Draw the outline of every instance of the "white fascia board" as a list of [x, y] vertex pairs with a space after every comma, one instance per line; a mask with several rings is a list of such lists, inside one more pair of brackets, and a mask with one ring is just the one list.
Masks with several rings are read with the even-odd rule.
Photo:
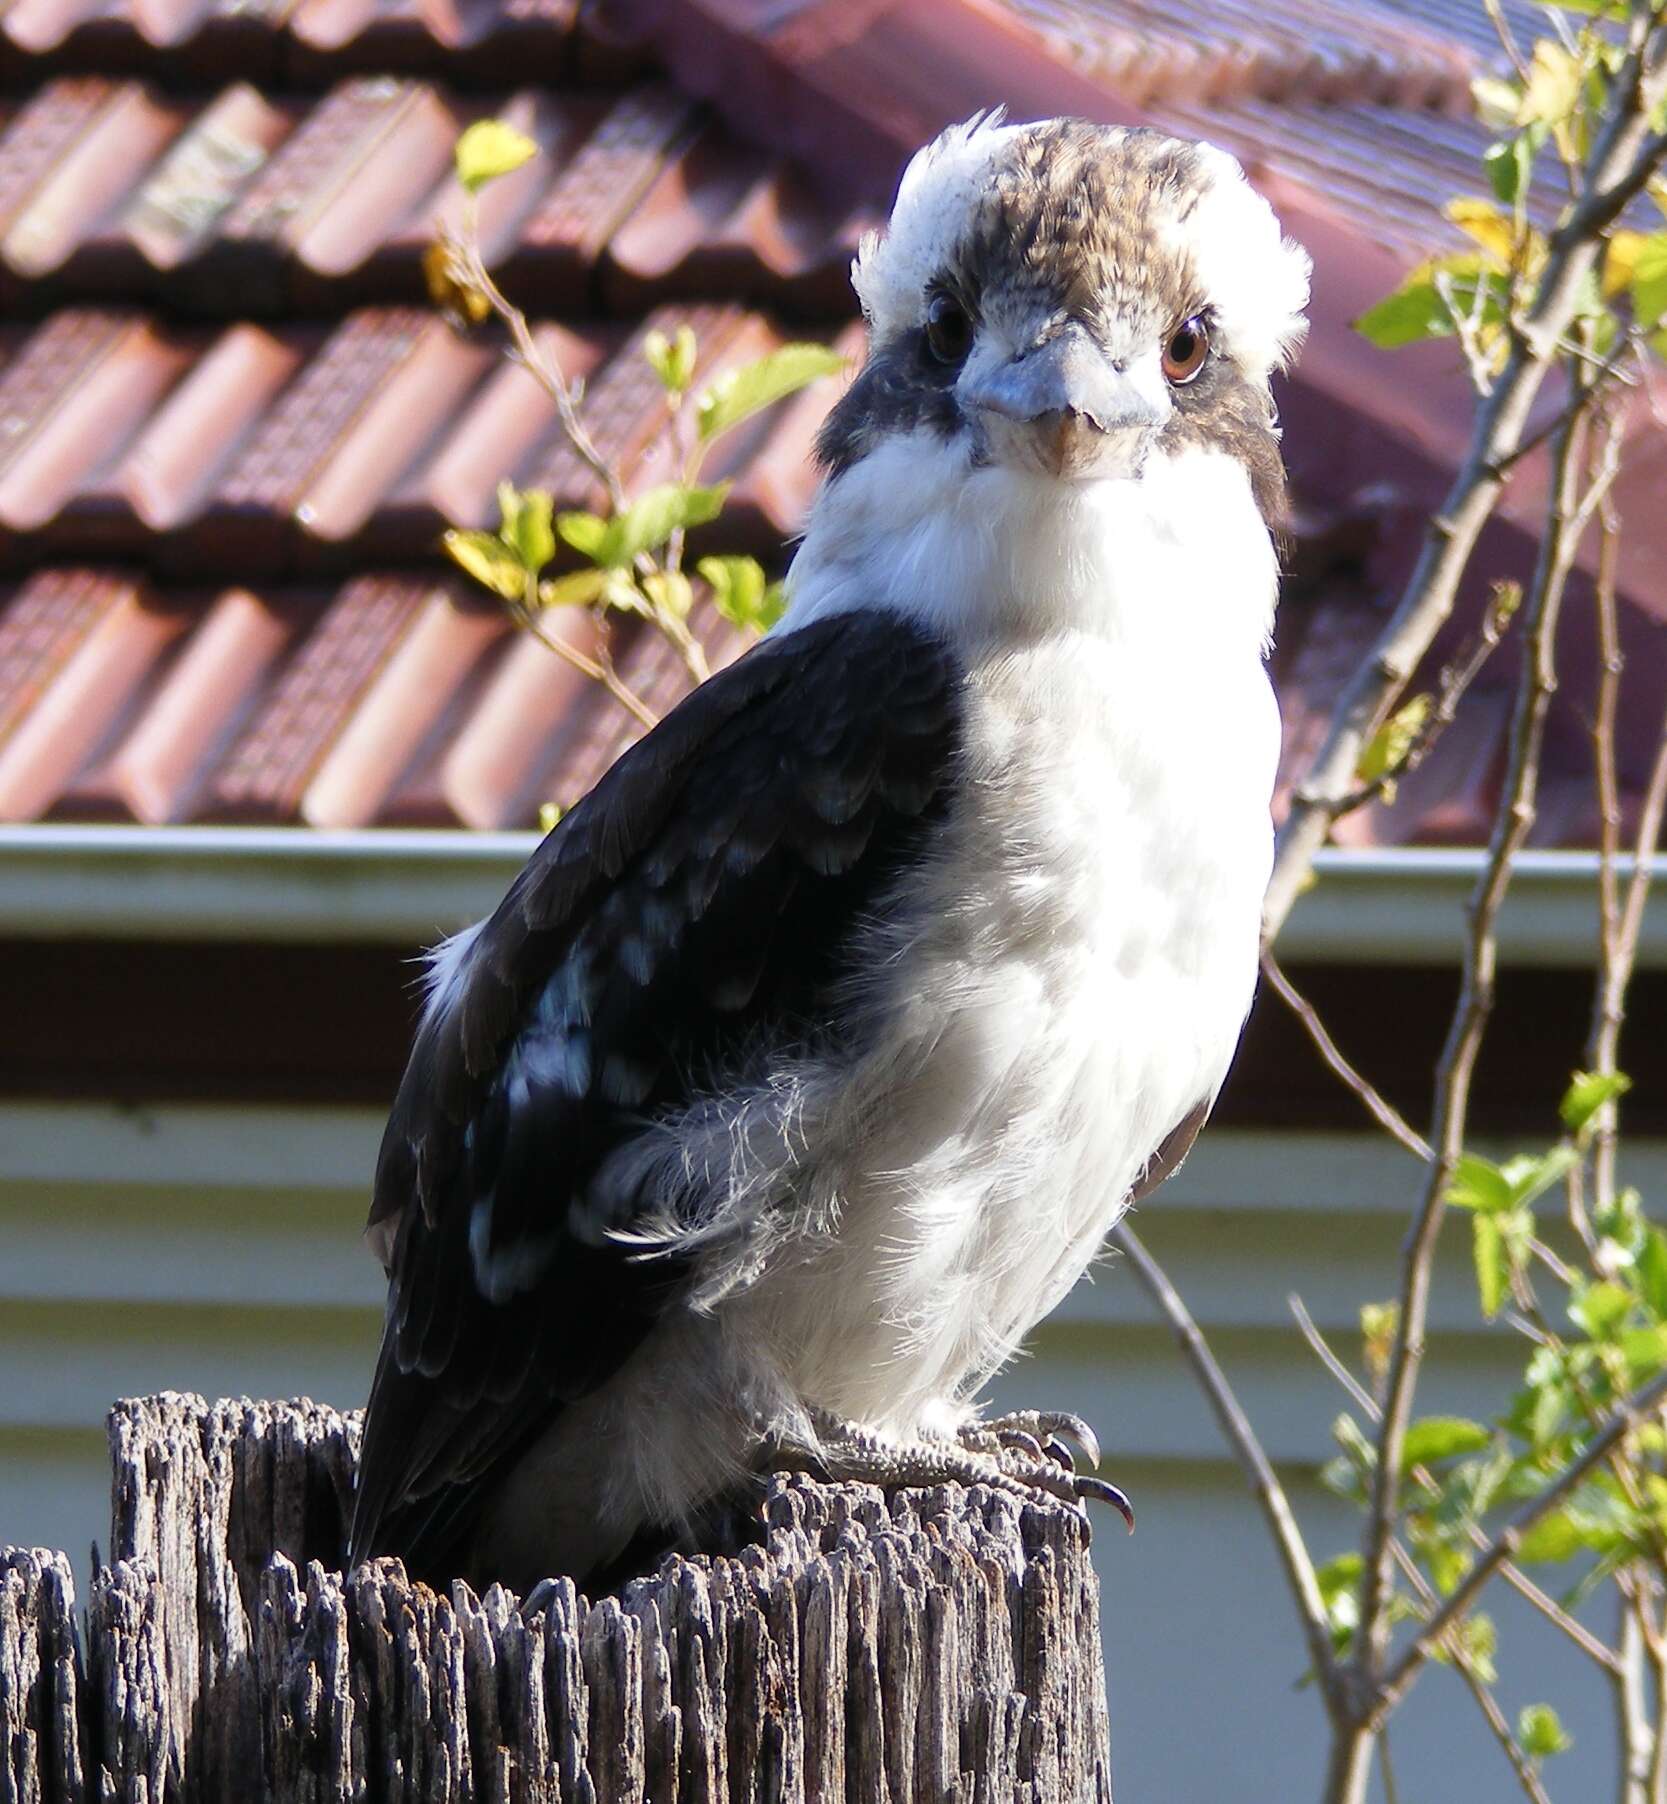
[[[45, 824], [0, 827], [0, 935], [44, 939], [113, 938], [423, 945], [491, 911], [538, 841], [533, 832], [212, 827], [158, 828]], [[1483, 862], [1478, 849], [1327, 850], [1316, 859], [1316, 881], [1298, 901], [1278, 944], [1284, 960], [1448, 966], [1459, 961], [1465, 933], [1465, 903]], [[1523, 853], [1500, 925], [1501, 956], [1508, 964], [1583, 967], [1594, 963], [1596, 938], [1596, 857], [1579, 851]], [[1646, 915], [1638, 962], [1646, 968], [1667, 968], [1667, 888], [1657, 884]]]

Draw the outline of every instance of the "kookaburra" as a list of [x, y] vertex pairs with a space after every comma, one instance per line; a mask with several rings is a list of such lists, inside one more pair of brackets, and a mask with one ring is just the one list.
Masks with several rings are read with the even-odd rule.
[[681, 1541], [777, 1465], [892, 1484], [961, 1478], [1029, 1492], [1113, 1496], [1047, 1442], [1070, 1418], [979, 1419], [979, 1389], [1081, 1276], [1119, 1215], [1178, 1162], [1217, 1097], [1253, 993], [1280, 722], [1266, 673], [1283, 477], [1269, 378], [1302, 334], [1309, 264], [1226, 153], [1145, 131], [981, 118], [943, 133], [907, 166], [887, 231], [866, 239], [853, 267], [870, 353], [818, 441], [824, 480], [790, 573], [786, 617], [765, 641], [697, 690], [617, 762], [546, 838], [494, 913], [434, 952], [426, 1006], [381, 1149], [370, 1228], [391, 1284], [365, 1430], [351, 1556], [398, 1553], [419, 1576], [528, 1585], [557, 1572], [596, 1584]]

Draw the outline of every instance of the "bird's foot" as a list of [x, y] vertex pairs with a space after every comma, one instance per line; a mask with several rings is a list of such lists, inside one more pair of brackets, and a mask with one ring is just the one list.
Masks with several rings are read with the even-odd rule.
[[1123, 1491], [1092, 1474], [1078, 1472], [1065, 1440], [1073, 1441], [1093, 1463], [1099, 1452], [1092, 1430], [1078, 1417], [1030, 1410], [971, 1425], [954, 1439], [893, 1440], [859, 1424], [822, 1411], [811, 1412], [819, 1448], [806, 1462], [828, 1479], [867, 1482], [889, 1489], [953, 1482], [981, 1484], [1033, 1503], [1041, 1494], [1074, 1503], [1096, 1500], [1112, 1504], [1133, 1530], [1133, 1509]]

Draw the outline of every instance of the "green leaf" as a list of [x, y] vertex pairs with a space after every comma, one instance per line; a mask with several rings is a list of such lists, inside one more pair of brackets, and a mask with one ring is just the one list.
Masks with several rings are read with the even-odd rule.
[[1519, 1563], [1539, 1565], [1564, 1563], [1584, 1550], [1585, 1544], [1576, 1524], [1566, 1509], [1553, 1509], [1531, 1526], [1522, 1538], [1515, 1557]]
[[679, 396], [686, 391], [692, 379], [697, 359], [697, 339], [692, 327], [685, 323], [678, 327], [674, 338], [669, 339], [665, 333], [654, 329], [644, 336], [643, 349], [645, 357], [670, 395]]
[[592, 512], [573, 511], [560, 514], [555, 521], [556, 530], [562, 540], [583, 556], [596, 560], [607, 537], [609, 522]]
[[1555, 1709], [1546, 1703], [1523, 1707], [1518, 1719], [1518, 1738], [1524, 1753], [1533, 1759], [1544, 1759], [1567, 1751], [1573, 1744], [1572, 1738], [1565, 1732]]
[[1464, 1619], [1458, 1626], [1457, 1632], [1472, 1669], [1482, 1682], [1490, 1685], [1497, 1682], [1497, 1671], [1493, 1661], [1497, 1650], [1497, 1628], [1491, 1616], [1477, 1611]]
[[1347, 1552], [1337, 1556], [1317, 1569], [1315, 1573], [1316, 1582], [1323, 1602], [1329, 1607], [1337, 1598], [1356, 1592], [1362, 1569], [1362, 1558], [1357, 1552]]
[[696, 403], [697, 432], [702, 442], [710, 441], [752, 415], [821, 378], [839, 372], [844, 366], [844, 356], [829, 347], [813, 343], [789, 343], [746, 366], [724, 373], [703, 392]]
[[1350, 1648], [1359, 1620], [1358, 1590], [1363, 1561], [1358, 1553], [1343, 1553], [1315, 1570], [1315, 1578], [1330, 1629], [1334, 1651], [1344, 1655]]
[[1519, 132], [1508, 138], [1499, 140], [1490, 145], [1483, 155], [1483, 167], [1496, 198], [1504, 205], [1513, 207], [1528, 190], [1536, 147], [1529, 133]]
[[1434, 705], [1433, 696], [1421, 694], [1410, 699], [1381, 725], [1361, 753], [1356, 774], [1362, 784], [1382, 783], [1383, 798], [1388, 804], [1394, 801], [1393, 775], [1401, 768], [1426, 725]]
[[538, 603], [543, 608], [592, 604], [600, 597], [607, 579], [603, 571], [594, 567], [588, 567], [556, 578], [542, 580], [538, 586]]
[[539, 153], [537, 143], [502, 120], [489, 119], [477, 122], [466, 129], [457, 140], [454, 151], [454, 162], [458, 180], [472, 193], [477, 193], [482, 187], [522, 166]]
[[519, 491], [508, 481], [500, 481], [497, 492], [501, 515], [500, 536], [520, 560], [524, 568], [535, 575], [555, 554], [556, 540], [552, 519], [553, 503], [549, 493], [539, 490]]
[[1634, 317], [1638, 324], [1647, 329], [1655, 325], [1667, 311], [1667, 232], [1654, 233], [1638, 248], [1632, 269], [1631, 292]]
[[1508, 1269], [1501, 1230], [1496, 1216], [1478, 1213], [1473, 1217], [1473, 1254], [1480, 1306], [1487, 1320], [1494, 1319], [1502, 1306], [1508, 1286]]
[[1579, 1134], [1605, 1104], [1630, 1090], [1632, 1081], [1622, 1072], [1592, 1073], [1576, 1071], [1559, 1106], [1560, 1117], [1571, 1133]]
[[1645, 1328], [1624, 1329], [1618, 1335], [1617, 1344], [1627, 1364], [1632, 1382], [1638, 1383], [1652, 1376], [1667, 1365], [1667, 1325], [1655, 1325]]
[[519, 600], [524, 597], [526, 584], [524, 569], [512, 551], [494, 534], [482, 531], [449, 530], [442, 535], [442, 546], [453, 561], [478, 582], [504, 599]]
[[1524, 1208], [1564, 1177], [1579, 1160], [1580, 1154], [1572, 1144], [1563, 1141], [1542, 1155], [1516, 1155], [1498, 1169], [1510, 1188], [1512, 1209]]
[[1658, 1323], [1667, 1323], [1667, 1238], [1659, 1229], [1652, 1227], [1646, 1231], [1634, 1268], [1641, 1299], [1652, 1320]]
[[689, 579], [680, 571], [662, 571], [653, 572], [642, 579], [642, 588], [659, 611], [680, 621], [686, 620], [693, 603], [693, 590]]
[[705, 557], [697, 563], [697, 572], [711, 587], [715, 606], [723, 617], [744, 631], [764, 632], [774, 625], [782, 610], [783, 596], [781, 585], [768, 582], [763, 568], [755, 559], [746, 556]]
[[1488, 1447], [1492, 1438], [1489, 1430], [1479, 1423], [1460, 1417], [1436, 1416], [1419, 1420], [1409, 1425], [1403, 1442], [1402, 1463], [1403, 1472], [1459, 1455], [1478, 1452]]
[[1569, 1303], [1567, 1314], [1594, 1341], [1605, 1341], [1613, 1338], [1631, 1309], [1633, 1301], [1631, 1293], [1620, 1285], [1607, 1282], [1599, 1282], [1583, 1286]]
[[1501, 322], [1506, 289], [1503, 276], [1488, 268], [1480, 255], [1464, 253], [1429, 261], [1416, 267], [1397, 290], [1355, 320], [1355, 329], [1381, 348], [1390, 349], [1455, 334], [1454, 308], [1469, 315], [1481, 294], [1481, 318], [1484, 325]]
[[1460, 1157], [1454, 1169], [1445, 1200], [1448, 1206], [1472, 1211], [1486, 1215], [1502, 1212], [1514, 1206], [1515, 1200], [1512, 1186], [1499, 1166], [1481, 1156], [1468, 1154]]
[[593, 555], [597, 562], [615, 570], [630, 567], [638, 555], [658, 548], [678, 529], [707, 523], [720, 513], [729, 487], [727, 483], [709, 487], [673, 484], [657, 485], [612, 519]]

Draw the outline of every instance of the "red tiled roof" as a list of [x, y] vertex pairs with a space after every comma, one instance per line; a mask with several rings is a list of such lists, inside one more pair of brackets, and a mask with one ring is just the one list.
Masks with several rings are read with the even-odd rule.
[[[1455, 112], [1487, 45], [1457, 29], [1459, 0], [1382, 0], [1348, 15], [1301, 0], [1199, 15], [1142, 0], [427, 0], [16, 0], [0, 14], [0, 818], [510, 826], [582, 791], [629, 736], [618, 709], [453, 576], [436, 552], [445, 525], [487, 523], [499, 477], [552, 488], [564, 506], [597, 500], [539, 388], [484, 335], [458, 336], [426, 304], [419, 261], [437, 222], [457, 215], [450, 145], [469, 120], [502, 114], [536, 138], [541, 154], [486, 195], [482, 233], [489, 261], [567, 370], [586, 379], [588, 420], [604, 449], [652, 481], [664, 406], [639, 351], [644, 331], [689, 316], [711, 372], [798, 335], [858, 343], [846, 269], [859, 230], [886, 205], [899, 156], [943, 120], [1005, 96], [1021, 114], [1065, 110], [1158, 122], [1225, 141], [1276, 189], [1321, 259], [1313, 351], [1286, 399], [1294, 465], [1310, 505], [1277, 662], [1292, 762], [1317, 729], [1338, 672], [1374, 631], [1417, 512], [1438, 490], [1465, 404], [1422, 406], [1416, 357], [1384, 371], [1346, 331], [1347, 314], [1427, 244], [1432, 199], [1467, 184], [1480, 138]], [[809, 445], [829, 393], [787, 402], [726, 443], [711, 472], [735, 480], [722, 543], [773, 557], [809, 500]], [[1474, 838], [1500, 765], [1506, 668], [1396, 803], [1350, 826], [1376, 840]], [[616, 651], [629, 682], [664, 705], [682, 681], [656, 640], [625, 636]], [[1558, 832], [1589, 834], [1574, 740], [1549, 787]], [[1400, 483], [1399, 512], [1357, 499], [1377, 479]], [[1663, 662], [1629, 618], [1636, 662]], [[1374, 245], [1349, 236], [1348, 213], [1371, 218]]]

